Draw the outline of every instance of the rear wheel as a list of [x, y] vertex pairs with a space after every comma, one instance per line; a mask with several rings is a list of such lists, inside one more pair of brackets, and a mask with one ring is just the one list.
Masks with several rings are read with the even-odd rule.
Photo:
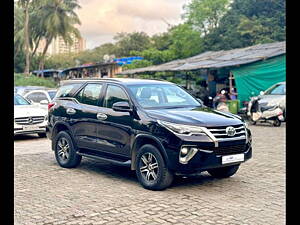
[[276, 118], [273, 123], [274, 128], [275, 127], [277, 127], [281, 126], [281, 121], [277, 118]]
[[60, 131], [57, 135], [54, 141], [55, 141], [55, 156], [58, 163], [61, 167], [68, 168], [73, 168], [79, 165], [82, 157], [76, 153], [76, 148], [74, 144], [73, 143], [72, 139], [68, 133], [64, 131]]
[[211, 169], [207, 171], [210, 175], [216, 178], [226, 178], [231, 176], [235, 174], [238, 170], [240, 165], [231, 165], [233, 166], [228, 166], [219, 168]]
[[144, 188], [152, 190], [162, 190], [170, 186], [174, 178], [173, 173], [168, 169], [166, 164], [160, 152], [157, 148], [150, 144], [146, 144], [140, 148], [137, 157], [137, 161], [136, 174], [139, 181]]

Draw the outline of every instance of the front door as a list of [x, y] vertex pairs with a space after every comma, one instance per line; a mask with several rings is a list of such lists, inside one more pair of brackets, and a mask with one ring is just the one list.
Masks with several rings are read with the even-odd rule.
[[112, 84], [108, 84], [106, 90], [103, 100], [102, 106], [99, 110], [99, 114], [103, 115], [103, 119], [99, 118], [103, 122], [98, 124], [97, 131], [97, 135], [98, 139], [99, 149], [108, 153], [114, 154], [127, 157], [130, 157], [130, 139], [132, 132], [132, 124], [133, 118], [130, 112], [117, 112], [112, 109], [112, 105], [117, 102], [124, 101], [129, 102], [129, 98], [124, 89], [120, 86]]

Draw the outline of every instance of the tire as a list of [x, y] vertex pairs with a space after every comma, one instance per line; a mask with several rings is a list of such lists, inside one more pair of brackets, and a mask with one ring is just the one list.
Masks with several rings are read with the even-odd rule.
[[55, 142], [55, 157], [57, 162], [61, 167], [66, 168], [73, 168], [79, 165], [81, 161], [82, 157], [76, 153], [77, 148], [76, 148], [70, 135], [70, 134], [65, 131], [60, 131], [57, 135], [54, 140]]
[[46, 137], [46, 133], [38, 133], [38, 136], [41, 138], [45, 138]]
[[281, 121], [277, 118], [276, 118], [273, 123], [273, 126], [276, 127], [280, 127], [281, 125]]
[[233, 166], [228, 166], [219, 168], [211, 169], [207, 171], [210, 175], [216, 178], [227, 178], [234, 175], [238, 170], [240, 165], [231, 165]]
[[151, 190], [161, 190], [165, 189], [171, 185], [174, 178], [173, 174], [168, 168], [160, 152], [157, 148], [150, 144], [146, 144], [141, 147], [138, 151], [136, 162], [137, 162], [136, 173], [138, 179], [141, 185], [145, 188]]

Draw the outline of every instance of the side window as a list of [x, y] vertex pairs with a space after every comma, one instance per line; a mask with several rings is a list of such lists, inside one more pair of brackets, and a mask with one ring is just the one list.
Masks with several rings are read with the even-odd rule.
[[103, 107], [110, 108], [112, 108], [112, 106], [114, 103], [124, 101], [129, 102], [129, 100], [126, 94], [123, 89], [117, 86], [113, 85], [108, 85], [104, 101]]
[[46, 95], [45, 94], [40, 92], [36, 92], [36, 93], [29, 94], [27, 97], [27, 99], [29, 99], [33, 101], [33, 102], [37, 102], [38, 103], [43, 100], [48, 100]]
[[101, 92], [102, 84], [88, 84], [76, 95], [76, 99], [81, 103], [85, 104], [98, 106], [99, 98]]

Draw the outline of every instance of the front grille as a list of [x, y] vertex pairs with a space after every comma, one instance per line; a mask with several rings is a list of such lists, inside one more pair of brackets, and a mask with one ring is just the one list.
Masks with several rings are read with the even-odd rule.
[[38, 124], [43, 122], [45, 118], [46, 117], [40, 116], [34, 116], [32, 117], [23, 117], [15, 118], [15, 123], [21, 125], [25, 125]]
[[236, 145], [232, 146], [228, 146], [218, 147], [214, 149], [213, 148], [213, 152], [217, 155], [224, 155], [237, 154], [245, 152], [247, 149], [247, 145]]
[[241, 138], [246, 138], [245, 128], [244, 125], [233, 125], [230, 127], [234, 127], [236, 131], [235, 135], [233, 136], [228, 136], [227, 132], [226, 134], [226, 129], [228, 126], [215, 127], [211, 127], [207, 128], [214, 136], [218, 141], [224, 141], [229, 140], [233, 138], [235, 139], [238, 138], [243, 139]]

